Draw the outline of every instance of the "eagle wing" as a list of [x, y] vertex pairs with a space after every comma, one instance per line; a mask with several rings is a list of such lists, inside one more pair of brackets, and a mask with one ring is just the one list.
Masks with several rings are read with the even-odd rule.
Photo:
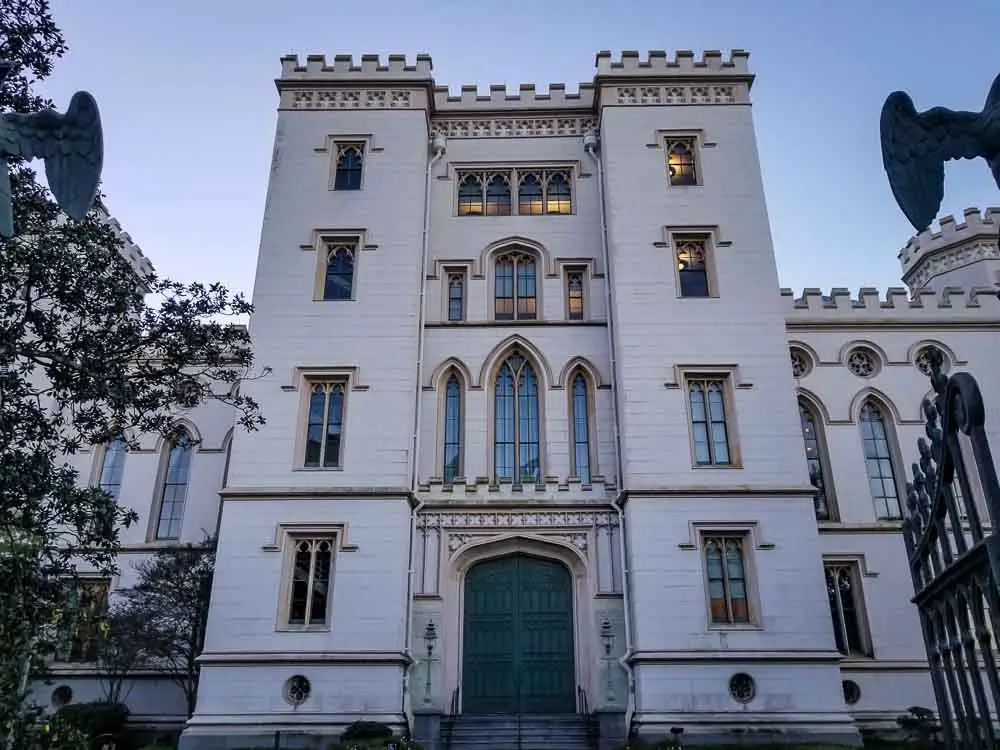
[[103, 162], [103, 136], [98, 106], [93, 96], [86, 92], [78, 92], [73, 95], [65, 115], [51, 109], [29, 114], [5, 114], [0, 122], [0, 152], [21, 156], [26, 159], [44, 158], [49, 186], [58, 204], [72, 219], [82, 219], [93, 204], [98, 188]]
[[880, 125], [883, 163], [893, 193], [902, 211], [918, 232], [925, 230], [937, 215], [943, 198], [944, 184], [944, 162], [950, 159], [975, 158], [983, 153], [982, 130], [982, 117], [979, 113], [959, 112], [940, 107], [917, 113], [909, 96], [903, 92], [893, 92], [886, 100], [882, 110]]

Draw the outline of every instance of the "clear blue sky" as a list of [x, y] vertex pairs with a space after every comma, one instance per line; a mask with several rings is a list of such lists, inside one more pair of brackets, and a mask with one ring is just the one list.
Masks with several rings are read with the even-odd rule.
[[[476, 3], [448, 0], [357, 2], [327, 0], [52, 0], [53, 12], [71, 47], [45, 88], [61, 109], [78, 87], [94, 92], [102, 109], [106, 141], [104, 187], [110, 206], [161, 273], [179, 280], [221, 280], [234, 289], [251, 291], [276, 113], [275, 79], [281, 54], [390, 53], [431, 53], [437, 82], [457, 92], [460, 85], [504, 83], [515, 92], [519, 83], [565, 82], [570, 89], [591, 78], [597, 50], [749, 49], [756, 78], [752, 93], [766, 191], [782, 286], [898, 286], [897, 252], [912, 232], [891, 197], [881, 165], [877, 120], [884, 97], [896, 88], [908, 89], [920, 110], [934, 105], [980, 110], [993, 77], [1000, 71], [1000, 0], [684, 0], [512, 0]], [[943, 213], [960, 213], [965, 206], [1000, 205], [1000, 196], [982, 160], [949, 164]]]

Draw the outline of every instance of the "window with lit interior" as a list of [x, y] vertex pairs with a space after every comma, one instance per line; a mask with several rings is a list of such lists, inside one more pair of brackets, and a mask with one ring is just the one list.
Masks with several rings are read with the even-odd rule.
[[520, 250], [510, 250], [496, 255], [494, 263], [494, 284], [495, 320], [533, 320], [537, 318], [536, 263], [534, 256]]

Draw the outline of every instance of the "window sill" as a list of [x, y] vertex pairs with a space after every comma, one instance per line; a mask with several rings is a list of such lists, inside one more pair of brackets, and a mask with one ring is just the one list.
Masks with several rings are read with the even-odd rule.
[[765, 629], [763, 625], [755, 623], [710, 623], [708, 626], [708, 632], [714, 632], [725, 631], [730, 632], [753, 631], [762, 631]]
[[275, 628], [276, 632], [293, 633], [326, 633], [331, 631], [330, 625], [315, 625], [299, 626], [283, 625]]
[[326, 467], [312, 467], [298, 466], [293, 469], [293, 471], [310, 472], [339, 472], [344, 470], [344, 466]]
[[692, 464], [692, 470], [706, 470], [719, 469], [723, 470], [744, 469], [743, 465], [740, 463], [733, 463], [729, 464]]

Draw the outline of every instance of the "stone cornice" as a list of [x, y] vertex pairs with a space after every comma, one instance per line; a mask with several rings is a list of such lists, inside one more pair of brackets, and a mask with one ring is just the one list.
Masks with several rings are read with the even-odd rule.
[[626, 658], [630, 664], [685, 664], [715, 662], [780, 662], [784, 663], [795, 662], [839, 662], [843, 658], [840, 652], [816, 649], [748, 650], [693, 649], [695, 650], [643, 650], [635, 651]]
[[297, 651], [205, 651], [196, 659], [200, 664], [225, 665], [235, 666], [248, 664], [259, 665], [277, 665], [293, 663], [297, 665], [314, 664], [330, 664], [348, 666], [377, 664], [406, 666], [412, 663], [411, 657], [401, 651], [325, 651], [319, 652]]

